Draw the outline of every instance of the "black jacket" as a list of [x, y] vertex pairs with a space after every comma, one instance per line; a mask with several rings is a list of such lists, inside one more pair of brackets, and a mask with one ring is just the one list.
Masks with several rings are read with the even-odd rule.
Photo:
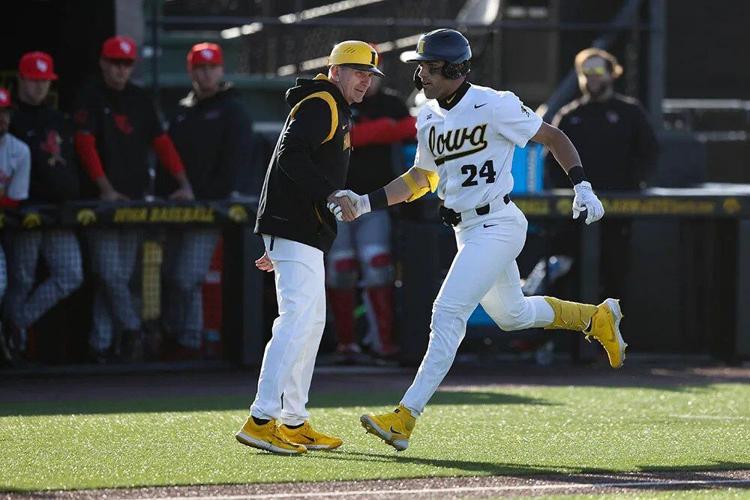
[[323, 75], [317, 75], [314, 80], [298, 79], [297, 85], [287, 91], [286, 99], [292, 109], [286, 120], [267, 170], [261, 194], [255, 232], [282, 237], [315, 247], [325, 252], [329, 249], [336, 235], [336, 220], [326, 207], [326, 199], [332, 192], [345, 187], [350, 153], [350, 109], [337, 87]]
[[73, 151], [72, 126], [62, 113], [47, 104], [31, 105], [18, 101], [9, 131], [27, 144], [31, 153], [31, 167], [29, 189], [29, 196], [25, 203], [59, 203], [77, 198], [79, 189], [78, 169]]
[[[133, 199], [142, 198], [147, 192], [150, 180], [148, 169], [153, 140], [164, 132], [157, 110], [149, 94], [141, 87], [128, 83], [121, 92], [108, 88], [101, 78], [97, 78], [88, 85], [83, 87], [77, 97], [73, 117], [77, 132], [91, 133], [95, 138], [97, 150], [103, 165], [104, 172], [115, 190]], [[86, 175], [82, 188], [84, 197], [98, 197], [98, 190]]]
[[[612, 190], [639, 190], [655, 168], [658, 155], [658, 143], [646, 113], [637, 100], [614, 93], [612, 98], [604, 102], [592, 101], [586, 96], [573, 101], [561, 109], [553, 120], [553, 124], [566, 133], [579, 152], [586, 175], [595, 190], [599, 191]], [[547, 169], [548, 187], [570, 187], [570, 182], [551, 154], [547, 158]]]
[[[178, 112], [170, 122], [169, 133], [184, 164], [187, 176], [192, 186], [196, 199], [226, 199], [235, 188], [238, 172], [252, 168], [253, 123], [236, 95], [236, 91], [226, 84], [218, 93], [211, 97], [198, 101], [192, 92], [185, 98], [181, 100]], [[157, 194], [165, 196], [173, 192], [178, 186], [173, 177], [167, 173], [166, 169], [159, 169], [157, 175]]]

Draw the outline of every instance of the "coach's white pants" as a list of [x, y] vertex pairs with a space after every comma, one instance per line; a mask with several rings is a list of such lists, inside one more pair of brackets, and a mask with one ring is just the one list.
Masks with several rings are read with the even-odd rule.
[[257, 395], [251, 407], [251, 414], [259, 418], [269, 419], [276, 418], [289, 425], [302, 424], [309, 416], [306, 406], [315, 361], [325, 324], [326, 302], [324, 282], [325, 278], [323, 252], [313, 247], [287, 239], [262, 235], [266, 250], [273, 263], [279, 315], [273, 323], [272, 336], [266, 347], [259, 377]]
[[508, 331], [549, 325], [555, 316], [553, 310], [542, 297], [525, 297], [522, 292], [519, 271], [515, 260], [524, 246], [528, 222], [522, 212], [511, 202], [498, 212], [478, 217], [456, 227], [457, 253], [434, 303], [428, 349], [411, 386], [400, 403], [417, 415], [421, 413], [452, 365], [458, 348], [465, 335], [467, 319], [479, 303], [502, 329]]

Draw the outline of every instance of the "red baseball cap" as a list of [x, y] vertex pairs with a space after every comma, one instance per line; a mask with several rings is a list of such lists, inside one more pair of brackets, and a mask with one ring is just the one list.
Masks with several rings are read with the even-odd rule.
[[10, 93], [7, 89], [3, 88], [0, 88], [0, 108], [9, 108], [11, 105], [11, 100]]
[[39, 51], [25, 53], [21, 58], [19, 64], [19, 74], [22, 78], [32, 80], [57, 80], [58, 76], [54, 72], [54, 65], [52, 57], [47, 53]]
[[109, 59], [120, 60], [129, 60], [134, 61], [137, 56], [137, 47], [135, 41], [131, 38], [127, 36], [119, 36], [119, 35], [106, 39], [102, 46], [101, 57]]
[[194, 45], [189, 52], [187, 56], [187, 65], [189, 71], [193, 66], [203, 65], [223, 65], [223, 53], [221, 48], [218, 44], [204, 42]]

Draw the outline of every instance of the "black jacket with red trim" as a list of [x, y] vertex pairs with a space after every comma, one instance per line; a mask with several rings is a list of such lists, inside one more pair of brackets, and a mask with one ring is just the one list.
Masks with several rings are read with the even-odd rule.
[[326, 199], [332, 192], [345, 188], [350, 152], [350, 109], [337, 87], [322, 74], [312, 79], [297, 79], [297, 85], [286, 92], [286, 99], [292, 109], [286, 120], [267, 169], [260, 199], [255, 232], [285, 238], [315, 247], [325, 252], [330, 248], [336, 235], [336, 220], [326, 207]]
[[[73, 117], [77, 134], [90, 134], [95, 140], [95, 146], [103, 167], [103, 171], [116, 191], [134, 199], [142, 198], [148, 189], [150, 180], [149, 171], [149, 156], [154, 139], [165, 132], [153, 101], [147, 92], [140, 87], [129, 82], [121, 92], [111, 89], [106, 86], [100, 77], [82, 88], [75, 103]], [[83, 197], [97, 197], [99, 193], [89, 176], [85, 176], [81, 186]]]

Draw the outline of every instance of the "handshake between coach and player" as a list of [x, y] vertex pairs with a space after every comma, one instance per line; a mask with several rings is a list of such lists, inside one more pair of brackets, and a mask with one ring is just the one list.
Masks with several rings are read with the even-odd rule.
[[371, 212], [371, 207], [368, 194], [360, 195], [350, 190], [340, 190], [335, 192], [329, 200], [327, 204], [328, 209], [332, 212], [338, 221], [345, 222], [350, 222], [364, 214]]
[[[372, 210], [369, 194], [360, 195], [350, 190], [338, 190], [331, 195], [327, 204], [328, 209], [332, 212], [338, 221], [350, 222]], [[599, 220], [604, 216], [605, 211], [601, 202], [594, 192], [590, 182], [582, 181], [574, 186], [574, 196], [572, 207], [573, 219], [577, 219], [584, 210], [586, 214], [585, 224], [590, 224]], [[390, 186], [402, 178], [398, 178], [385, 188], [386, 200], [390, 199], [387, 195]]]

